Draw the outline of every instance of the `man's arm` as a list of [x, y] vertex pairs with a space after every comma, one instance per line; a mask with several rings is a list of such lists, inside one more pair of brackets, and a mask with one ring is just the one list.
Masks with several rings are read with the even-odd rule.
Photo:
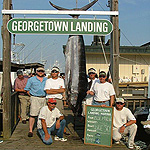
[[88, 90], [87, 93], [88, 94], [93, 95], [96, 94], [92, 91]]
[[14, 83], [14, 88], [16, 92], [27, 92], [23, 89], [19, 89], [18, 84], [18, 80], [16, 79]]
[[122, 133], [123, 133], [126, 127], [131, 125], [137, 122], [135, 121], [137, 120], [130, 120], [130, 121], [126, 123], [121, 126], [119, 132]]
[[27, 93], [30, 97], [31, 96], [29, 90], [30, 92], [31, 83], [30, 79], [31, 80], [31, 78], [29, 79], [28, 80], [25, 88], [24, 89]]
[[28, 79], [27, 83], [24, 89], [24, 90], [29, 91], [30, 91], [31, 85], [31, 79], [32, 78]]
[[110, 95], [110, 106], [113, 106], [115, 97], [113, 94], [111, 97]]
[[50, 135], [47, 130], [46, 121], [43, 119], [41, 119], [41, 122], [43, 130], [45, 134], [45, 140], [48, 140], [50, 137]]
[[60, 87], [62, 88], [58, 89], [46, 89], [46, 93], [49, 94], [59, 94], [65, 92], [65, 88]]
[[23, 89], [17, 89], [16, 87], [15, 91], [18, 92], [27, 92]]
[[64, 119], [64, 116], [61, 116], [57, 119], [56, 124], [56, 129], [59, 129], [60, 127], [60, 121]]

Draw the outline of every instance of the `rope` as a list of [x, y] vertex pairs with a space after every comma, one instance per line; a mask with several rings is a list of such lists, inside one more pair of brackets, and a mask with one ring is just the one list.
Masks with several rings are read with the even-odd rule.
[[101, 38], [100, 36], [100, 41], [102, 49], [104, 56], [105, 61], [108, 66], [108, 63], [106, 55], [102, 42]]
[[[106, 64], [110, 67], [110, 63], [109, 65], [107, 59], [106, 55], [103, 44], [102, 43], [101, 37], [100, 36], [100, 41], [103, 53]], [[108, 70], [110, 77], [111, 79], [112, 77], [110, 70], [111, 69]], [[112, 83], [113, 83], [113, 82], [112, 81]]]
[[[139, 62], [126, 58], [119, 55], [118, 56], [118, 57], [123, 59], [129, 61], [136, 63], [136, 64], [145, 65], [145, 64]], [[147, 65], [148, 65], [148, 64], [147, 63]]]

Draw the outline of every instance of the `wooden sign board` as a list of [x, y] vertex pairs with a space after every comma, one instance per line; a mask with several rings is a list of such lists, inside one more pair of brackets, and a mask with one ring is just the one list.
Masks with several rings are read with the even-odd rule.
[[84, 144], [88, 144], [102, 146], [111, 147], [112, 145], [112, 138], [113, 130], [112, 132], [113, 120], [113, 107], [106, 106], [106, 107], [97, 106], [91, 105], [87, 105], [86, 108], [85, 126], [84, 137]]
[[48, 18], [50, 19], [42, 18], [14, 18], [8, 21], [7, 27], [8, 31], [13, 34], [60, 34], [83, 35], [101, 35], [105, 36], [110, 34], [111, 33], [113, 29], [113, 25], [112, 24], [109, 20], [103, 19], [66, 19]]

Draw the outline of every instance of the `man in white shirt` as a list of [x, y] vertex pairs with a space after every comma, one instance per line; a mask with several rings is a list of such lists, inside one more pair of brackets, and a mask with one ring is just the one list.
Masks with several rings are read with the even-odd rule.
[[55, 98], [57, 101], [57, 107], [60, 111], [62, 114], [64, 111], [63, 102], [62, 98], [63, 100], [63, 96], [62, 95], [65, 91], [65, 89], [64, 80], [58, 76], [60, 71], [58, 67], [54, 66], [51, 71], [51, 77], [53, 78], [49, 78], [46, 82], [44, 90], [45, 90], [47, 94], [46, 98]]
[[129, 133], [128, 146], [129, 149], [134, 149], [134, 140], [137, 130], [136, 120], [134, 116], [131, 111], [127, 108], [124, 107], [125, 103], [123, 98], [116, 98], [116, 104], [114, 108], [114, 112], [113, 125], [113, 139], [115, 140], [116, 144], [119, 144], [120, 139], [121, 139], [123, 134], [125, 134], [125, 135]]
[[93, 100], [92, 106], [93, 105], [109, 106], [112, 106], [114, 102], [115, 94], [114, 88], [112, 84], [107, 82], [106, 81], [106, 77], [107, 79], [106, 73], [103, 71], [102, 70], [99, 74], [99, 77], [100, 83], [96, 82], [93, 87], [90, 91], [87, 91], [87, 94], [94, 95]]
[[51, 132], [57, 130], [56, 136], [55, 136], [54, 140], [58, 141], [62, 141], [64, 142], [68, 140], [64, 138], [63, 139], [63, 134], [66, 123], [66, 122], [63, 115], [56, 107], [57, 102], [56, 101], [54, 98], [49, 98], [47, 102], [47, 106], [42, 107], [39, 114], [38, 118], [37, 127], [38, 130], [37, 130], [40, 135], [41, 138], [44, 144], [48, 145], [52, 144], [53, 140], [52, 142]]
[[[100, 82], [98, 78], [96, 78], [97, 73], [96, 75], [96, 69], [94, 68], [89, 68], [88, 71], [89, 78], [88, 79], [88, 89], [87, 94], [89, 92], [88, 91], [90, 91], [93, 87], [95, 83], [96, 82]], [[82, 115], [83, 116], [85, 116], [85, 105], [92, 105], [93, 97], [93, 95], [88, 94], [87, 95], [82, 103], [83, 108]]]

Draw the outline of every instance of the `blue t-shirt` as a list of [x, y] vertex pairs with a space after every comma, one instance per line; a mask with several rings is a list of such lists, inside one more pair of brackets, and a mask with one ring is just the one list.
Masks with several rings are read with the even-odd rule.
[[29, 78], [27, 82], [26, 87], [25, 86], [24, 90], [29, 91], [32, 96], [46, 96], [46, 92], [44, 90], [45, 85], [47, 78], [45, 77], [43, 77], [43, 81], [42, 82], [35, 76], [30, 78]]

